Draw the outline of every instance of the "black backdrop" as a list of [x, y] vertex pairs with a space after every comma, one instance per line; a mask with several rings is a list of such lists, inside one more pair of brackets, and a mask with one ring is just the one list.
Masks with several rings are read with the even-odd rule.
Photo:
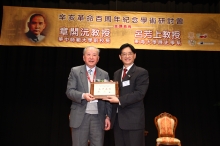
[[[70, 48], [11, 46], [0, 46], [0, 117], [1, 115], [0, 124], [0, 145], [5, 146], [71, 146], [70, 130], [68, 124], [68, 118], [71, 101], [66, 97], [65, 93], [67, 80], [71, 67], [83, 64], [82, 57], [82, 48]], [[217, 144], [220, 136], [220, 95], [219, 91], [220, 77], [220, 52], [202, 51], [173, 51], [151, 50], [138, 50], [135, 64], [144, 67], [149, 71], [150, 81], [149, 89], [144, 100], [146, 112], [146, 129], [149, 133], [146, 137], [146, 146], [153, 146], [157, 137], [157, 131], [154, 122], [154, 117], [163, 112], [168, 112], [176, 116], [179, 121], [176, 132], [176, 137], [180, 139], [183, 146], [208, 146]], [[165, 0], [161, 1], [151, 1], [144, 2], [139, 0], [113, 1], [100, 0], [93, 2], [82, 0], [73, 1], [69, 0], [22, 0], [18, 1], [11, 0], [1, 1], [1, 5], [31, 7], [53, 8], [76, 9], [87, 9], [129, 11], [158, 12], [166, 12], [207, 13], [220, 13], [220, 1], [202, 1], [198, 2]], [[111, 79], [114, 71], [123, 66], [118, 58], [118, 50], [110, 48], [101, 48], [100, 60], [98, 66], [108, 71]], [[105, 139], [105, 146], [114, 146], [112, 134], [112, 131], [107, 131]], [[2, 16], [2, 6], [1, 8], [1, 18]]]

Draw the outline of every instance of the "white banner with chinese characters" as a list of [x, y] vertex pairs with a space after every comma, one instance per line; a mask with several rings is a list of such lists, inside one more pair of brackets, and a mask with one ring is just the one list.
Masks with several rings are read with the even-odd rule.
[[218, 51], [220, 50], [220, 14], [208, 14], [186, 13], [167, 13], [147, 12], [113, 11], [91, 10], [62, 9], [40, 8], [25, 7], [3, 6], [3, 16], [1, 32], [0, 45], [21, 46], [38, 46], [61, 47], [75, 47], [79, 48], [92, 45], [101, 48], [119, 48], [124, 43], [129, 43], [134, 45], [138, 49], [170, 50], [195, 50]]

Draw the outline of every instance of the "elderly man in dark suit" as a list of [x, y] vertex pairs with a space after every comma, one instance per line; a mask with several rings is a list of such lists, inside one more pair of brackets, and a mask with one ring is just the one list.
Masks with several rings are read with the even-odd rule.
[[104, 80], [109, 80], [109, 76], [107, 72], [96, 66], [96, 65], [99, 60], [99, 49], [93, 46], [89, 46], [84, 49], [83, 54], [83, 59], [85, 63], [84, 65], [78, 66], [72, 68], [70, 73], [68, 79], [66, 94], [67, 96], [72, 102], [70, 114], [70, 123], [72, 139], [72, 146], [87, 146], [89, 140], [91, 146], [103, 146], [104, 140], [104, 130], [110, 130], [110, 121], [109, 117], [111, 116], [112, 107], [110, 103], [106, 101], [102, 100], [98, 100], [94, 98], [94, 96], [90, 94], [90, 83], [97, 79]]
[[115, 104], [112, 105], [111, 127], [115, 130], [114, 131], [115, 146], [145, 146], [145, 139], [144, 135], [145, 125], [145, 112], [143, 100], [147, 91], [149, 83], [149, 77], [148, 72], [146, 69], [136, 66], [134, 63], [136, 56], [135, 48], [130, 44], [126, 43], [120, 47], [120, 52], [119, 57], [122, 61], [124, 65], [121, 69], [117, 70], [114, 74], [114, 81], [119, 81], [119, 98], [113, 96], [109, 96], [103, 99]]

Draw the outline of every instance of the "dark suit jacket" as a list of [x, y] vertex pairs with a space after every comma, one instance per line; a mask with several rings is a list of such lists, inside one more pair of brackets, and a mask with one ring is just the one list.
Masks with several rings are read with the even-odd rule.
[[149, 78], [148, 71], [140, 67], [137, 67], [134, 63], [133, 65], [128, 72], [123, 81], [130, 80], [130, 85], [123, 87], [122, 84], [121, 79], [122, 69], [117, 70], [114, 74], [114, 81], [118, 81], [119, 83], [119, 100], [121, 105], [117, 104], [113, 104], [112, 108], [111, 127], [111, 129], [114, 125], [116, 115], [116, 111], [118, 107], [118, 120], [120, 129], [129, 130], [144, 129], [145, 127], [145, 112], [143, 100], [147, 91], [149, 83]]
[[[87, 103], [88, 102], [84, 99], [82, 99], [82, 94], [84, 93], [88, 93], [88, 82], [86, 70], [86, 66], [84, 65], [81, 66], [73, 67], [69, 75], [67, 86], [66, 94], [69, 99], [73, 101], [72, 102], [70, 114], [70, 127], [76, 128], [80, 126], [84, 117], [85, 112]], [[110, 118], [111, 115], [112, 107], [110, 103], [106, 101], [102, 100], [99, 100], [98, 103], [98, 111], [101, 124], [100, 126], [104, 129], [105, 124], [104, 124], [106, 116], [107, 114]], [[109, 78], [108, 73], [100, 68], [96, 67], [96, 79], [105, 79], [109, 80]]]
[[38, 37], [34, 35], [31, 31], [27, 31], [29, 32], [25, 33], [26, 35], [29, 39], [30, 40], [33, 42], [37, 42], [41, 41], [46, 37], [42, 34], [38, 36]]

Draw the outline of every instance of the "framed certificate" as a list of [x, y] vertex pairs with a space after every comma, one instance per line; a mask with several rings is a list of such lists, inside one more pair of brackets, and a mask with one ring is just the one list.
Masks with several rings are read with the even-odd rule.
[[90, 94], [91, 94], [97, 99], [102, 99], [103, 97], [110, 96], [114, 96], [119, 97], [119, 93], [118, 82], [92, 82], [90, 88]]

